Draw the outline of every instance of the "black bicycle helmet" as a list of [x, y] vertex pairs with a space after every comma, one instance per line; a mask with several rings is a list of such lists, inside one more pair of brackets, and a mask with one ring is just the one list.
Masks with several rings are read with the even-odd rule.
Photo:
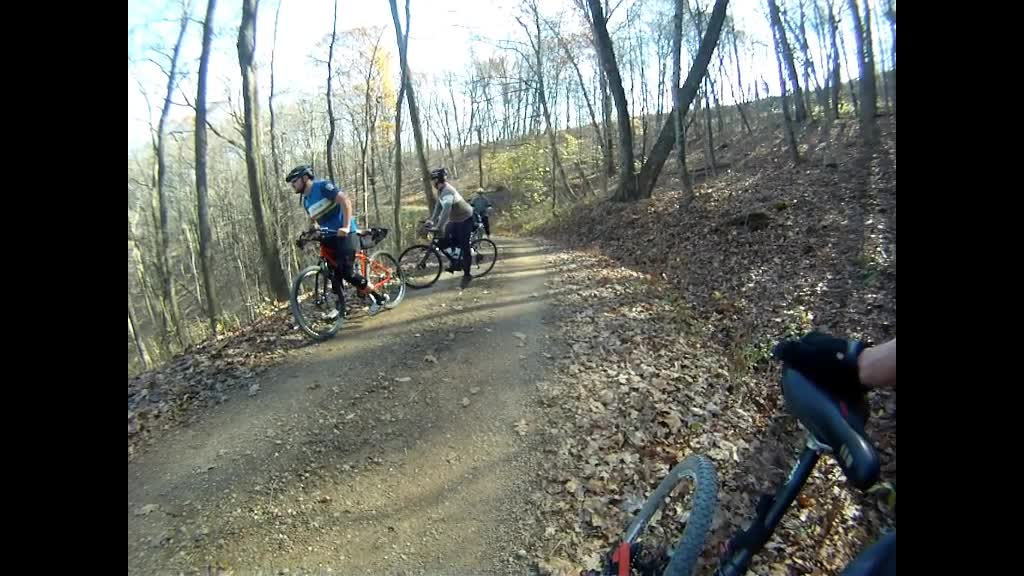
[[307, 176], [312, 179], [314, 178], [314, 173], [311, 166], [305, 164], [293, 168], [287, 175], [285, 179], [286, 183], [290, 183], [296, 179], [303, 176]]
[[441, 167], [432, 171], [430, 174], [431, 179], [436, 182], [437, 181], [446, 181], [448, 173], [445, 167]]

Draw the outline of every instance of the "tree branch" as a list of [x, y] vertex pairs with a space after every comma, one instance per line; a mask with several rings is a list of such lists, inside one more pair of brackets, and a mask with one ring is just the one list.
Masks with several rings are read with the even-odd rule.
[[[241, 143], [224, 135], [207, 119], [206, 122], [207, 127], [217, 136], [224, 140], [240, 151], [244, 152], [245, 148]], [[189, 107], [195, 111], [196, 109], [195, 105], [190, 101], [184, 91], [179, 89], [188, 107]]]

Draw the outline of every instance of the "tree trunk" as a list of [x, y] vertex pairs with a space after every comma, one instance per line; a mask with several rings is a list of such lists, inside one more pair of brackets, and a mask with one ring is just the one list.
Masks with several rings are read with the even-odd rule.
[[383, 34], [383, 29], [375, 43], [368, 62], [365, 82], [363, 120], [363, 139], [361, 143], [361, 173], [363, 197], [363, 205], [364, 227], [369, 227], [368, 182], [373, 188], [373, 197], [376, 209], [376, 215], [379, 223], [380, 219], [379, 207], [376, 207], [377, 202], [375, 178], [375, 173], [372, 166], [368, 167], [373, 176], [368, 173], [367, 154], [373, 155], [375, 148], [371, 149], [371, 140], [374, 134], [374, 126], [376, 122], [376, 112], [373, 107], [372, 96], [372, 90], [373, 72], [375, 67], [376, 57]]
[[[275, 91], [275, 64], [277, 32], [280, 12], [283, 0], [279, 0], [275, 13], [273, 41], [270, 65], [270, 86], [269, 105], [271, 146], [272, 160], [274, 167], [275, 179], [275, 183], [278, 187], [283, 180], [281, 174], [281, 166], [276, 134], [276, 117], [274, 105]], [[288, 235], [287, 229], [284, 234]]]
[[705, 152], [705, 159], [706, 173], [716, 177], [713, 136], [709, 92], [710, 79], [705, 76], [704, 101], [705, 128], [704, 132]]
[[207, 10], [203, 26], [202, 49], [200, 61], [196, 103], [195, 136], [195, 173], [198, 208], [200, 269], [202, 273], [207, 313], [211, 334], [217, 335], [220, 308], [213, 273], [211, 249], [212, 239], [212, 231], [210, 223], [207, 172], [207, 152], [206, 99], [208, 63], [212, 39], [214, 17], [216, 0], [208, 0]]
[[681, 90], [681, 106], [672, 110], [655, 143], [651, 150], [650, 156], [641, 168], [637, 185], [641, 196], [650, 197], [663, 167], [671, 153], [675, 139], [675, 113], [688, 110], [693, 100], [710, 61], [718, 41], [725, 18], [728, 0], [716, 0], [709, 22], [696, 55]]
[[[396, 253], [400, 253], [402, 249], [401, 226], [402, 164], [402, 106], [405, 98], [407, 83], [407, 68], [403, 65], [400, 72], [400, 86], [395, 111], [395, 125], [394, 192], [393, 204], [394, 234], [394, 242]], [[406, 30], [403, 36], [399, 36], [399, 45], [407, 45], [408, 37], [408, 30]]]
[[[855, 80], [850, 72], [848, 72], [849, 79], [848, 84], [848, 89], [850, 94], [850, 98], [856, 114], [859, 114], [860, 109]], [[852, 71], [852, 68], [849, 63], [845, 46], [844, 34], [840, 34], [839, 37], [840, 49], [843, 59], [843, 65], [846, 70]]]
[[[283, 180], [276, 125], [276, 117], [274, 103], [276, 92], [275, 75], [276, 45], [279, 17], [283, 0], [280, 0], [275, 11], [273, 42], [271, 54], [270, 71], [271, 76], [270, 81], [269, 109], [270, 115], [270, 132], [272, 161], [274, 169], [274, 185], [270, 189], [275, 190], [282, 186]], [[277, 215], [277, 228], [279, 232], [278, 238], [292, 239], [292, 222], [287, 210], [281, 210]], [[297, 269], [297, 258], [295, 253], [296, 249], [294, 243], [289, 241], [285, 245], [289, 251], [285, 258], [288, 263], [287, 274], [289, 285], [293, 276], [293, 271]]]
[[377, 224], [381, 225], [383, 222], [380, 211], [377, 187], [377, 159], [379, 155], [378, 150], [376, 132], [376, 116], [377, 114], [376, 109], [371, 119], [370, 134], [371, 151], [370, 156], [370, 178], [371, 194], [374, 206], [375, 216]]
[[674, 138], [677, 155], [676, 159], [683, 193], [682, 205], [686, 206], [692, 201], [693, 191], [691, 178], [686, 166], [685, 137], [685, 122], [686, 110], [682, 108], [681, 63], [682, 28], [684, 4], [685, 0], [676, 0], [673, 22], [672, 49], [673, 64], [672, 85], [672, 97], [673, 109], [677, 112], [673, 117]]
[[[602, 134], [604, 166], [604, 173], [608, 177], [615, 176], [616, 170], [613, 155], [614, 146], [613, 144], [611, 115], [612, 113], [612, 105], [611, 96], [608, 87], [608, 82], [607, 77], [603, 69], [599, 66], [598, 74], [600, 91], [602, 100], [602, 123], [603, 129]], [[606, 177], [604, 185], [604, 191], [607, 196], [607, 179]]]
[[773, 0], [768, 0], [770, 7], [770, 23], [772, 27], [781, 92], [781, 104], [783, 119], [783, 128], [793, 164], [797, 164], [799, 160], [799, 155], [795, 140], [795, 136], [789, 111], [787, 89], [783, 67], [784, 53], [785, 47], [783, 42], [784, 32], [781, 27], [781, 21], [778, 16], [778, 10]]
[[[547, 135], [551, 149], [553, 174], [556, 173], [568, 197], [572, 192], [559, 153], [557, 143], [557, 138], [548, 105], [544, 79], [543, 67], [542, 42], [539, 13], [536, 4], [531, 2], [529, 5], [532, 11], [535, 36], [530, 36], [530, 30], [522, 21], [518, 21], [530, 38], [530, 42], [535, 54], [534, 71], [537, 82], [537, 97], [540, 103]], [[552, 190], [553, 206], [556, 192], [553, 186]]]
[[243, 10], [237, 45], [240, 69], [243, 83], [244, 131], [247, 172], [250, 196], [263, 263], [266, 270], [270, 289], [274, 297], [279, 301], [287, 301], [289, 292], [282, 266], [278, 245], [268, 232], [263, 207], [263, 181], [260, 145], [259, 114], [256, 77], [254, 65], [256, 10], [256, 0], [243, 0]]
[[555, 31], [556, 39], [574, 70], [577, 77], [586, 106], [595, 134], [600, 142], [603, 154], [605, 149], [605, 141], [600, 137], [601, 129], [597, 119], [595, 110], [590, 98], [586, 90], [584, 80], [576, 59], [562, 37]]
[[484, 189], [484, 181], [485, 183], [484, 174], [483, 163], [484, 149], [482, 139], [481, 128], [477, 125], [476, 130], [478, 145], [478, 164], [479, 186], [480, 189]]
[[459, 163], [463, 160], [465, 155], [464, 144], [464, 136], [459, 121], [459, 116], [453, 89], [454, 82], [454, 78], [451, 78], [448, 84], [449, 94], [452, 106], [452, 121], [455, 128], [456, 144], [459, 150]]
[[620, 178], [618, 187], [612, 198], [618, 201], [634, 201], [638, 199], [636, 175], [633, 166], [633, 135], [628, 106], [611, 39], [607, 27], [601, 0], [588, 0], [591, 14], [591, 21], [602, 67], [607, 77], [610, 90], [616, 106], [619, 137], [619, 164]]
[[334, 144], [336, 132], [336, 121], [333, 109], [332, 94], [333, 64], [333, 53], [336, 40], [337, 6], [337, 0], [335, 0], [334, 5], [332, 32], [329, 47], [329, 55], [327, 63], [327, 81], [325, 95], [327, 106], [329, 126], [329, 130], [326, 148], [328, 171], [328, 176], [331, 181], [335, 183], [334, 156]]
[[883, 97], [885, 103], [885, 107], [888, 112], [892, 111], [890, 100], [889, 83], [888, 77], [886, 73], [885, 50], [881, 35], [882, 24], [880, 11], [876, 9], [874, 14], [875, 20], [875, 33], [877, 33], [878, 47], [877, 45], [878, 63], [877, 70], [881, 78]]
[[896, 12], [894, 0], [888, 0], [887, 5], [886, 16], [890, 26], [891, 40], [891, 49], [890, 62], [892, 73], [892, 83], [891, 87], [892, 95], [892, 106], [894, 112], [896, 107], [896, 68], [897, 64], [896, 41]]
[[147, 370], [153, 365], [147, 350], [142, 335], [138, 332], [134, 311], [129, 300], [128, 307], [128, 327], [136, 346], [138, 355], [141, 361], [144, 370]]
[[[428, 209], [432, 211], [435, 203], [425, 154], [418, 107], [417, 107], [407, 55], [407, 43], [403, 37], [403, 32], [398, 13], [396, 0], [389, 0], [399, 48], [401, 65], [406, 88], [406, 92], [417, 153], [423, 186], [424, 194]], [[405, 10], [406, 14], [406, 28], [411, 27], [409, 5], [409, 0], [406, 0]]]
[[863, 143], [870, 145], [876, 143], [878, 138], [876, 119], [876, 102], [875, 71], [871, 36], [870, 13], [869, 2], [865, 1], [865, 11], [862, 19], [858, 7], [857, 0], [849, 0], [850, 8], [853, 15], [854, 32], [860, 75], [859, 81], [860, 87], [860, 124]]
[[741, 101], [742, 99], [742, 86], [739, 87], [739, 94], [729, 81], [721, 51], [719, 51], [720, 67], [725, 78], [724, 82], [729, 84], [730, 92], [735, 102], [735, 105], [747, 134], [749, 135], [753, 133], [748, 117]]
[[196, 263], [196, 248], [190, 224], [182, 222], [182, 230], [185, 237], [189, 255], [189, 264], [193, 280], [195, 297], [200, 308], [204, 308], [203, 296], [203, 292], [201, 288], [200, 283], [198, 267]]
[[803, 123], [807, 117], [802, 91], [799, 83], [797, 70], [792, 50], [788, 41], [777, 4], [775, 0], [768, 0], [771, 24], [775, 29], [777, 49], [776, 50], [780, 57], [784, 59], [793, 88], [795, 111], [795, 119], [797, 123]]
[[838, 119], [839, 115], [840, 95], [842, 84], [840, 74], [840, 54], [837, 42], [837, 36], [838, 24], [834, 12], [832, 0], [828, 0], [827, 5], [829, 11], [828, 16], [829, 32], [832, 55], [831, 77], [832, 79], [831, 87], [832, 95], [831, 105], [833, 110], [833, 118]]
[[821, 88], [810, 50], [806, 27], [806, 17], [803, 1], [800, 5], [799, 26], [796, 31], [795, 35], [799, 45], [803, 58], [804, 86], [807, 104], [809, 118], [813, 121], [813, 112], [811, 104], [811, 78], [814, 78], [814, 93], [823, 112], [827, 109], [827, 102], [824, 101], [825, 95]]
[[447, 150], [448, 154], [448, 168], [454, 178], [458, 180], [459, 174], [458, 164], [456, 162], [452, 145], [451, 120], [447, 106], [442, 109], [439, 102], [435, 101], [435, 110], [441, 123], [443, 139], [443, 143], [439, 140], [439, 144], [443, 144], [443, 149]]
[[160, 264], [163, 290], [162, 297], [165, 310], [174, 329], [176, 338], [182, 347], [186, 347], [189, 342], [181, 314], [171, 271], [170, 254], [169, 201], [167, 193], [167, 178], [165, 133], [166, 123], [172, 104], [172, 96], [176, 83], [177, 63], [188, 22], [188, 13], [184, 10], [180, 22], [179, 32], [172, 54], [164, 102], [158, 124], [156, 150], [157, 162], [156, 183], [159, 207], [160, 249]]
[[738, 49], [738, 42], [734, 20], [730, 20], [730, 24], [732, 39], [732, 44], [736, 66], [737, 80], [737, 89], [738, 87], [740, 97], [737, 101], [737, 105], [741, 103], [746, 99], [743, 91], [743, 87], [740, 61]]

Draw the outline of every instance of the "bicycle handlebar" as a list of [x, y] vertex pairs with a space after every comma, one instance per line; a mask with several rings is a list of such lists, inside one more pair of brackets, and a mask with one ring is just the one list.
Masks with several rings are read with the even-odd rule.
[[783, 371], [782, 380], [783, 395], [788, 408], [817, 440], [828, 445], [832, 450], [838, 464], [851, 484], [860, 489], [867, 489], [877, 481], [880, 471], [880, 459], [875, 449], [865, 435], [864, 427], [868, 416], [867, 400], [851, 403], [833, 397], [799, 372], [788, 368]]

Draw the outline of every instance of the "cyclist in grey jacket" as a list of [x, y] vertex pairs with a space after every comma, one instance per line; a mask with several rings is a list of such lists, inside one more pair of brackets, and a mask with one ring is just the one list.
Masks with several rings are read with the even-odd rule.
[[428, 228], [440, 231], [444, 234], [438, 239], [442, 249], [446, 250], [450, 245], [461, 249], [461, 267], [463, 271], [463, 277], [460, 286], [465, 289], [471, 281], [470, 271], [471, 267], [470, 240], [473, 224], [473, 208], [447, 180], [447, 170], [443, 167], [431, 172], [431, 177], [438, 192], [438, 201], [431, 217], [426, 223]]

